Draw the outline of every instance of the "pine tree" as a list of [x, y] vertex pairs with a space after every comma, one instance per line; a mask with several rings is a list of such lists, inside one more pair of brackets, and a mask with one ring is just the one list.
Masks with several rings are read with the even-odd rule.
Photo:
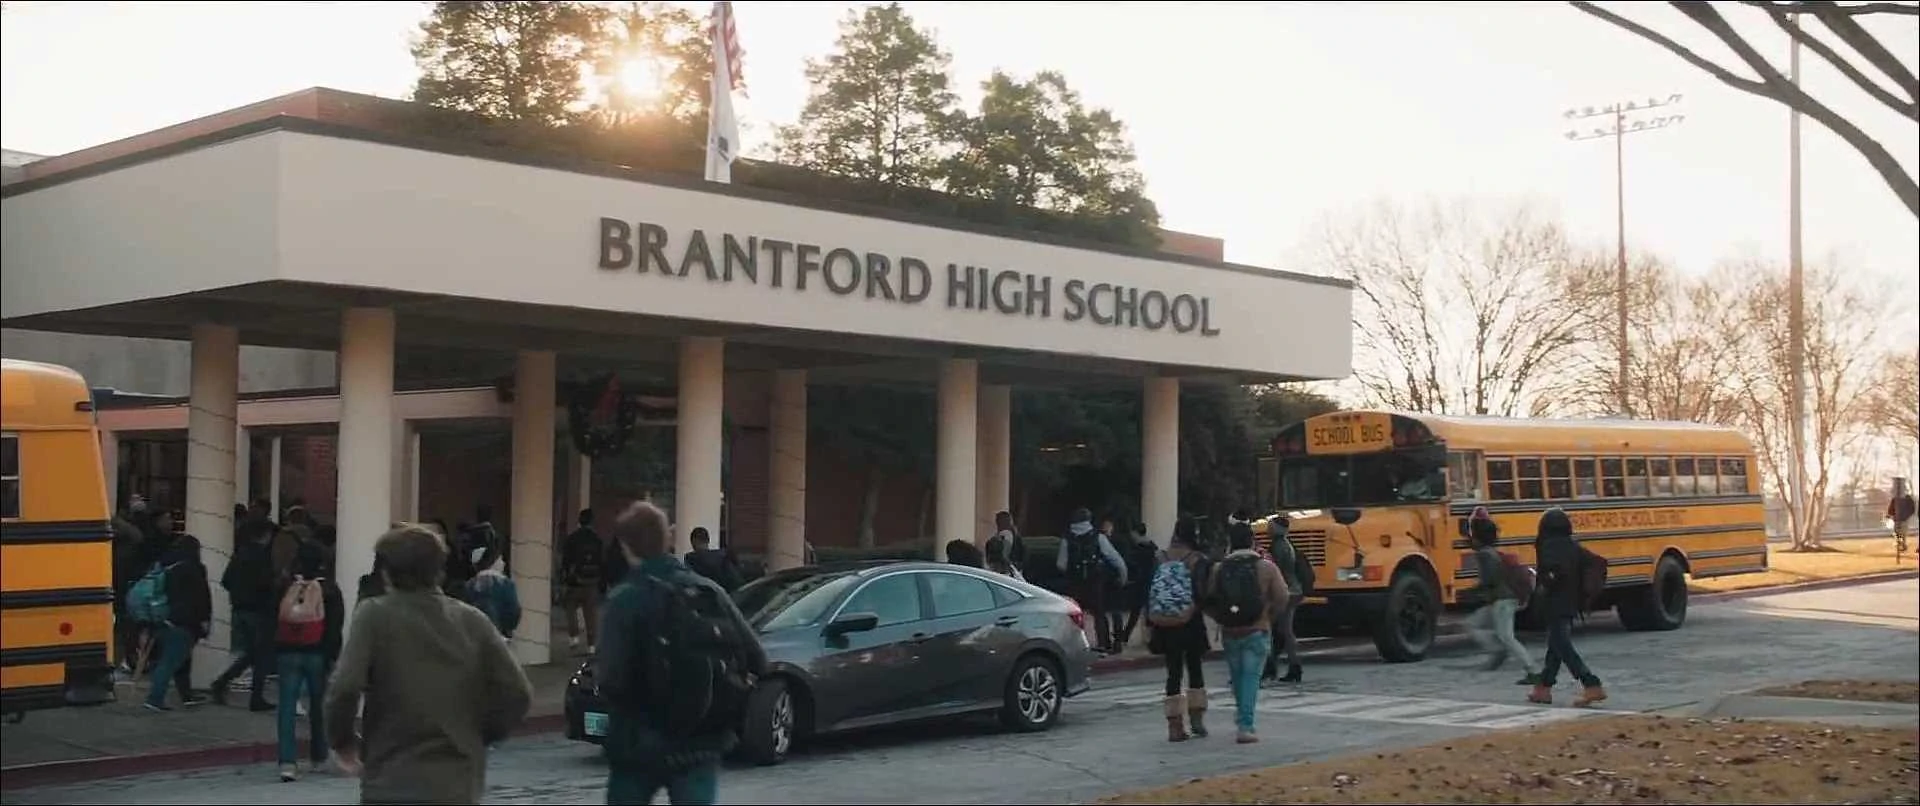
[[414, 90], [415, 101], [476, 113], [497, 119], [559, 125], [576, 121], [584, 108], [582, 76], [604, 12], [597, 7], [575, 2], [436, 2], [411, 51], [421, 71]]
[[811, 169], [889, 185], [929, 187], [936, 181], [957, 99], [950, 89], [949, 55], [938, 46], [931, 32], [918, 28], [897, 2], [850, 13], [842, 23], [834, 52], [822, 61], [810, 60], [805, 70], [813, 89], [797, 125], [782, 129], [779, 153], [783, 160]]

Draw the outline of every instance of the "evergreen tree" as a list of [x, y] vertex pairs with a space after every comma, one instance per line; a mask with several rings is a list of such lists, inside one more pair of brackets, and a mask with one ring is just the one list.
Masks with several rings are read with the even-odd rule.
[[1047, 71], [1023, 81], [997, 70], [985, 83], [979, 112], [959, 122], [959, 152], [946, 162], [944, 176], [948, 191], [990, 200], [1004, 204], [1040, 208], [1086, 218], [1111, 220], [1117, 226], [1135, 230], [1134, 242], [1149, 240], [1160, 216], [1145, 195], [1145, 181], [1135, 167], [1135, 155], [1122, 123], [1108, 109], [1088, 108], [1060, 73]]
[[411, 51], [421, 71], [414, 90], [415, 101], [476, 113], [496, 119], [558, 125], [574, 122], [584, 107], [582, 69], [598, 35], [597, 27], [605, 12], [595, 6], [574, 2], [436, 2]]
[[823, 60], [809, 60], [805, 71], [813, 89], [797, 125], [781, 130], [779, 153], [783, 160], [811, 169], [889, 185], [928, 187], [936, 180], [956, 102], [948, 73], [949, 55], [938, 46], [930, 32], [918, 28], [897, 2], [850, 13], [842, 23], [834, 52]]
[[[600, 97], [594, 109], [594, 117], [601, 125], [619, 129], [641, 128], [671, 123], [685, 129], [704, 132], [712, 73], [712, 48], [706, 20], [683, 8], [656, 2], [632, 2], [619, 5], [604, 14], [592, 43], [591, 60]], [[653, 82], [653, 86], [625, 86], [636, 79]]]

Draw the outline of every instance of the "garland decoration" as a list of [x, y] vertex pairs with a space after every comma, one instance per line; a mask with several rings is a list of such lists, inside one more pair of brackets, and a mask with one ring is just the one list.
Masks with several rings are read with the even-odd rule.
[[636, 395], [623, 393], [615, 376], [607, 373], [586, 383], [573, 384], [567, 395], [569, 431], [575, 447], [582, 455], [595, 459], [615, 455], [623, 450], [633, 432], [640, 415], [641, 405]]

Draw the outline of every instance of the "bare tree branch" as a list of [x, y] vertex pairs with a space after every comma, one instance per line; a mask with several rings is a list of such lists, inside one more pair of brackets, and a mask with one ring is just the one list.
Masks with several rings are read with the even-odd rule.
[[1908, 118], [1920, 123], [1920, 103], [1904, 100], [1883, 88], [1857, 68], [1848, 60], [1822, 41], [1804, 30], [1782, 7], [1769, 3], [1759, 3], [1765, 8], [1778, 27], [1791, 37], [1819, 55], [1868, 94]]
[[1810, 0], [1807, 4], [1830, 30], [1844, 42], [1852, 47], [1908, 93], [1910, 98], [1920, 101], [1920, 80], [1896, 57], [1849, 15], [1840, 13], [1837, 4], [1823, 0]]
[[[1844, 6], [1833, 5], [1832, 12], [1849, 16], [1863, 16], [1875, 14], [1887, 14], [1913, 16], [1920, 16], [1920, 4], [1910, 5], [1892, 2], [1870, 2]], [[1781, 12], [1794, 15], [1812, 13], [1819, 13], [1810, 7], [1812, 3], [1795, 0], [1777, 3], [1766, 0], [1740, 0], [1745, 5], [1780, 10]]]
[[[1715, 35], [1760, 75], [1761, 80], [1747, 79], [1695, 53], [1667, 36], [1584, 0], [1571, 0], [1571, 6], [1663, 48], [1732, 87], [1788, 106], [1812, 117], [1844, 140], [1866, 159], [1913, 214], [1920, 218], [1920, 185], [1887, 149], [1850, 122], [1788, 80], [1735, 31], [1720, 14], [1705, 2], [1671, 2], [1672, 6]], [[1840, 14], [1820, 18], [1831, 27]], [[1849, 41], [1857, 50], [1860, 45]]]

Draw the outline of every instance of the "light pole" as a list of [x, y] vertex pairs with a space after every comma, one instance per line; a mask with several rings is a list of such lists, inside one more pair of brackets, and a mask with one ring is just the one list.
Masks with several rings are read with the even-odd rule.
[[1665, 128], [1685, 121], [1683, 115], [1669, 114], [1645, 117], [1639, 115], [1681, 103], [1682, 95], [1673, 93], [1665, 98], [1618, 102], [1601, 107], [1569, 108], [1562, 116], [1570, 122], [1605, 117], [1611, 118], [1611, 125], [1594, 125], [1584, 132], [1577, 126], [1564, 134], [1570, 142], [1610, 138], [1615, 142], [1616, 169], [1617, 251], [1617, 277], [1616, 298], [1618, 369], [1618, 404], [1620, 417], [1633, 417], [1630, 383], [1629, 296], [1630, 285], [1624, 231], [1624, 140], [1627, 135]]
[[[1791, 383], [1789, 414], [1792, 425], [1790, 483], [1790, 527], [1795, 547], [1814, 542], [1816, 536], [1806, 533], [1809, 529], [1806, 495], [1806, 413], [1804, 277], [1802, 230], [1802, 211], [1801, 116], [1798, 110], [1790, 107], [1789, 128], [1789, 311]], [[1790, 44], [1789, 80], [1797, 86], [1800, 79], [1800, 40], [1794, 36]], [[1792, 15], [1792, 25], [1799, 27], [1799, 15]]]

